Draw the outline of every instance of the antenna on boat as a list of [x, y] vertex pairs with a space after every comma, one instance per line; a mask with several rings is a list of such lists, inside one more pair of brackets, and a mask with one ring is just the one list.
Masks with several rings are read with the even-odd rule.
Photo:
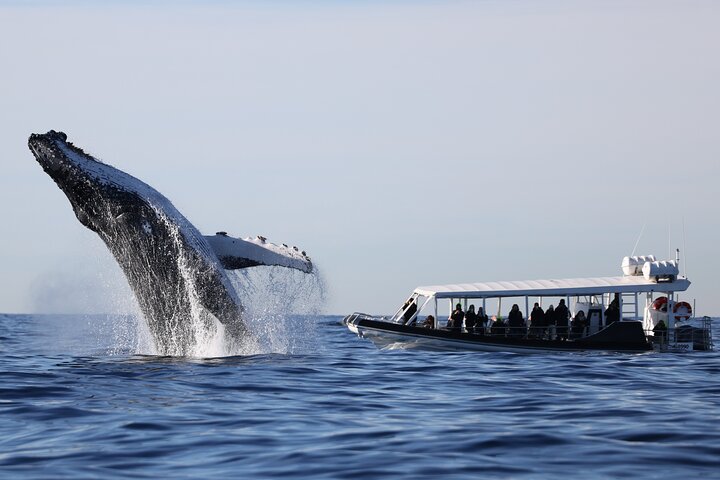
[[686, 256], [683, 262], [683, 267], [684, 277], [687, 278], [687, 252], [685, 240], [685, 228], [684, 215], [682, 218], [682, 228], [683, 248], [683, 252], [684, 250]]
[[631, 256], [634, 256], [638, 245], [640, 240], [641, 239], [647, 224], [648, 223], [645, 223], [642, 228], [640, 233], [635, 243], [635, 245], [631, 254]]
[[668, 223], [668, 254], [667, 258], [670, 259], [671, 257], [672, 248], [671, 245], [671, 226], [669, 220]]

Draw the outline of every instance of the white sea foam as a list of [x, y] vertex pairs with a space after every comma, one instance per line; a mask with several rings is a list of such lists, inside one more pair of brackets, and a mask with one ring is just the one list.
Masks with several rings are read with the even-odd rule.
[[[252, 336], [252, 340], [235, 345], [226, 338], [224, 325], [195, 300], [191, 301], [192, 306], [190, 319], [194, 340], [189, 349], [189, 357], [206, 358], [274, 353], [285, 354], [299, 354], [314, 351], [317, 347], [317, 335], [314, 317], [322, 312], [326, 292], [321, 276], [317, 273], [310, 275], [280, 267], [254, 267], [228, 273], [235, 288], [241, 293], [245, 310], [243, 318]], [[92, 341], [94, 345], [106, 344], [105, 353], [112, 355], [125, 354], [158, 355], [155, 342], [135, 298], [119, 268], [109, 268], [98, 272], [98, 280], [106, 294], [106, 304], [111, 306], [108, 321], [97, 324], [97, 328], [83, 331], [83, 333], [93, 332], [97, 338]], [[87, 315], [87, 323], [98, 323], [97, 315]], [[177, 329], [172, 335], [183, 335], [183, 330]]]

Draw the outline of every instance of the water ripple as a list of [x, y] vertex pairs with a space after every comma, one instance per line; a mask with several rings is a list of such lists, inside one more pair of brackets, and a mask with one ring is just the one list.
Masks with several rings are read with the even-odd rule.
[[76, 342], [57, 342], [47, 333], [49, 321], [57, 328], [65, 317], [2, 315], [0, 319], [1, 344], [0, 369], [0, 473], [3, 477], [138, 478], [178, 477], [399, 478], [578, 478], [639, 478], [714, 477], [720, 465], [720, 434], [714, 426], [720, 416], [719, 357], [716, 352], [678, 355], [585, 353], [523, 356], [499, 353], [447, 353], [398, 350], [382, 351], [348, 333], [335, 317], [316, 318], [318, 339], [308, 348], [293, 355], [277, 354], [201, 359], [132, 355], [113, 348], [114, 337], [95, 336], [90, 348], [75, 334]]

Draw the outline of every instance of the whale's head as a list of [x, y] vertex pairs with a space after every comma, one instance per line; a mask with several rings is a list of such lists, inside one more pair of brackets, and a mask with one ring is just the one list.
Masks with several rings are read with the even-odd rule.
[[98, 233], [109, 233], [121, 222], [126, 224], [133, 223], [141, 227], [150, 228], [146, 222], [129, 222], [130, 220], [153, 214], [151, 205], [167, 201], [163, 196], [146, 184], [126, 173], [96, 159], [68, 141], [66, 134], [62, 132], [51, 131], [44, 134], [31, 134], [28, 144], [37, 161], [65, 194], [70, 202], [77, 218], [86, 227]]

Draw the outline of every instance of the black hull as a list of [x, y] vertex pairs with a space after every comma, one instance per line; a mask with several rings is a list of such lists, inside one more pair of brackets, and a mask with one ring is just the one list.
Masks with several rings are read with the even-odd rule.
[[592, 335], [580, 339], [570, 340], [548, 340], [533, 338], [515, 338], [419, 327], [397, 324], [365, 317], [353, 318], [347, 317], [345, 321], [349, 328], [360, 336], [369, 338], [376, 343], [411, 342], [434, 349], [445, 349], [452, 350], [465, 349], [491, 351], [593, 351], [638, 352], [654, 351], [653, 344], [647, 340], [640, 322], [617, 322]]

